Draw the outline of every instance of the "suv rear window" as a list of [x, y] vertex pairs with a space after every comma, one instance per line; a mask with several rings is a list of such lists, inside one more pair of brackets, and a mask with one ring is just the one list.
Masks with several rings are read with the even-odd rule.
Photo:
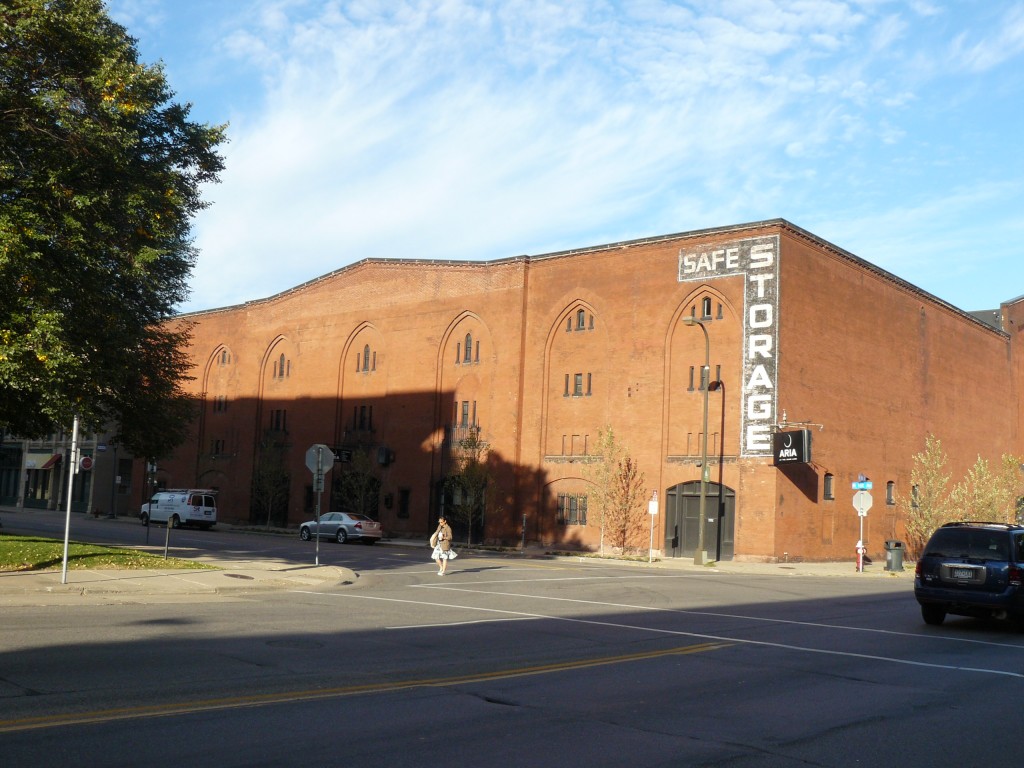
[[[987, 561], [1006, 561], [1010, 559], [1009, 544], [1009, 536], [1004, 532], [981, 529], [957, 528], [949, 528], [936, 531], [929, 542], [924, 554], [925, 556], [959, 558]], [[1021, 544], [1024, 540], [1020, 537], [1015, 537], [1019, 554]]]

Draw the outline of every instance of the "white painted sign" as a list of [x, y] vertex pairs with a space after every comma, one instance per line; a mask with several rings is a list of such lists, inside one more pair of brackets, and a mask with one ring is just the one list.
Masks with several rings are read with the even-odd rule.
[[772, 454], [772, 437], [776, 416], [776, 379], [777, 375], [779, 236], [768, 236], [729, 243], [682, 249], [679, 254], [678, 282], [708, 281], [723, 277], [743, 275], [745, 279], [745, 300], [743, 324], [743, 377], [741, 391], [741, 456], [766, 456]]

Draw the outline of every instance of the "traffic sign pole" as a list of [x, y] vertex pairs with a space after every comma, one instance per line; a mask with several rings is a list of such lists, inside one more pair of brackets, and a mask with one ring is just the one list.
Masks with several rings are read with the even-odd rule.
[[316, 526], [315, 565], [319, 566], [320, 521], [321, 511], [321, 499], [324, 486], [324, 474], [332, 468], [335, 460], [335, 456], [329, 447], [323, 444], [315, 444], [307, 450], [305, 458], [307, 467], [313, 474], [313, 489], [316, 494], [315, 511]]
[[[858, 489], [853, 495], [853, 507], [858, 512], [860, 531], [857, 546], [857, 572], [863, 572], [864, 534], [863, 535], [864, 520], [873, 503], [872, 495], [865, 489]], [[870, 481], [860, 481], [853, 484], [854, 489], [864, 485], [871, 487]]]

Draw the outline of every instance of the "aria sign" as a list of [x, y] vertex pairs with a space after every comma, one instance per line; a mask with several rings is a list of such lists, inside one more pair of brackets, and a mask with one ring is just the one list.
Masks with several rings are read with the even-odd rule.
[[678, 282], [705, 281], [740, 275], [745, 279], [745, 301], [743, 323], [743, 374], [741, 394], [741, 456], [766, 456], [772, 449], [772, 431], [775, 423], [777, 371], [779, 236], [769, 236], [683, 249], [679, 253]]
[[812, 434], [809, 429], [784, 432], [777, 432], [773, 437], [773, 462], [775, 466], [782, 466], [799, 463], [809, 463], [811, 459], [811, 452]]

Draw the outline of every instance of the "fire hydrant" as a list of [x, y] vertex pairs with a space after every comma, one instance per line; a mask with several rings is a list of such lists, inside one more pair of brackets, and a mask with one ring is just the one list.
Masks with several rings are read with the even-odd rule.
[[863, 545], [862, 540], [858, 540], [856, 544], [857, 563], [856, 568], [856, 572], [863, 572], [864, 556], [866, 553], [866, 549]]

